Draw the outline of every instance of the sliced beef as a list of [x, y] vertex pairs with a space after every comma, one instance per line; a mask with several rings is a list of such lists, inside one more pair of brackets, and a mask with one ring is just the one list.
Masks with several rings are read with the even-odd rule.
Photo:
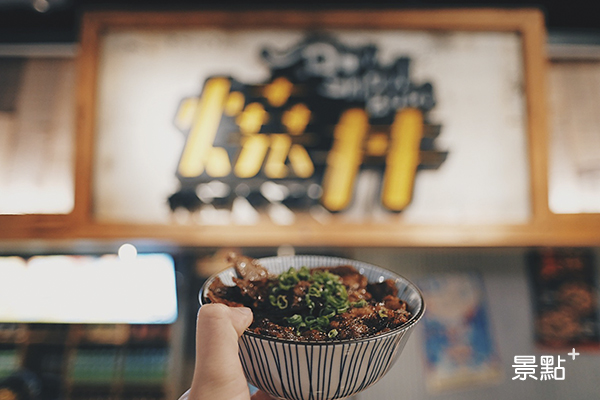
[[[226, 286], [217, 276], [208, 289], [207, 297], [212, 302], [222, 303], [231, 306], [246, 306], [252, 308], [254, 315], [254, 320], [248, 331], [262, 335], [291, 340], [312, 341], [354, 339], [383, 333], [402, 325], [408, 321], [411, 316], [406, 303], [397, 297], [398, 291], [393, 280], [389, 279], [380, 283], [369, 284], [366, 277], [350, 266], [324, 267], [314, 269], [310, 271], [328, 271], [339, 276], [348, 293], [348, 299], [351, 305], [347, 311], [330, 318], [328, 327], [323, 331], [315, 329], [297, 330], [289, 325], [286, 320], [296, 314], [304, 315], [310, 311], [305, 300], [311, 285], [309, 281], [301, 280], [290, 290], [284, 293], [288, 305], [282, 308], [272, 307], [269, 297], [272, 293], [271, 288], [277, 281], [276, 277], [270, 277], [266, 269], [255, 260], [248, 257], [232, 254], [229, 258], [240, 277], [233, 278], [235, 286]], [[311, 311], [320, 312], [319, 305]], [[360, 302], [365, 305], [360, 306], [355, 303]]]
[[216, 303], [221, 303], [233, 307], [239, 307], [243, 306], [239, 292], [238, 288], [224, 285], [220, 278], [216, 277], [211, 284], [208, 289], [206, 296], [211, 302]]
[[267, 318], [257, 320], [256, 317], [254, 321], [249, 328], [250, 331], [259, 334], [283, 339], [298, 340], [298, 337], [295, 332], [294, 328], [279, 325], [272, 322]]
[[261, 308], [264, 302], [268, 301], [268, 294], [270, 281], [268, 279], [254, 280], [249, 280], [236, 278], [232, 278], [234, 282], [239, 289], [239, 294], [240, 292], [242, 302], [249, 307], [253, 308]]
[[386, 295], [382, 300], [383, 303], [387, 309], [394, 310], [406, 310], [406, 303], [398, 297], [390, 295]]
[[239, 255], [235, 253], [230, 253], [227, 258], [227, 261], [230, 262], [235, 269], [238, 275], [243, 279], [251, 281], [256, 281], [270, 278], [267, 270], [255, 259], [245, 256]]
[[392, 296], [398, 296], [398, 290], [393, 280], [388, 279], [380, 283], [371, 283], [367, 285], [367, 290], [372, 294], [374, 301], [381, 302], [385, 296], [391, 295]]

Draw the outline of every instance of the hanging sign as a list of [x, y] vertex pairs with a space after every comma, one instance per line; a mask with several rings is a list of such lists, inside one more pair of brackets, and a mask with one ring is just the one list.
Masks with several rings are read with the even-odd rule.
[[269, 226], [273, 225], [331, 226], [339, 224], [413, 225], [526, 224], [532, 219], [528, 103], [522, 35], [518, 27], [510, 26], [502, 30], [471, 26], [462, 15], [450, 25], [428, 18], [412, 26], [398, 13], [390, 20], [382, 13], [368, 20], [356, 13], [343, 13], [354, 20], [345, 26], [333, 13], [201, 13], [156, 15], [156, 27], [147, 14], [95, 14], [99, 25], [86, 25], [96, 46], [85, 45], [95, 92], [80, 95], [94, 111], [86, 132], [93, 158], [81, 153], [81, 164], [93, 162], [89, 179], [78, 178], [82, 194], [92, 190], [88, 205], [96, 222], [134, 224]]
[[[312, 35], [284, 51], [267, 47], [261, 49], [260, 56], [269, 68], [269, 78], [261, 83], [240, 81], [231, 76], [211, 76], [206, 80], [199, 96], [186, 98], [181, 101], [174, 123], [186, 138], [176, 172], [181, 188], [168, 199], [172, 210], [182, 207], [194, 211], [205, 203], [219, 202], [232, 203], [236, 197], [244, 197], [255, 207], [278, 201], [293, 208], [305, 209], [319, 203], [329, 211], [338, 212], [347, 209], [353, 199], [360, 170], [371, 169], [381, 174], [380, 202], [387, 210], [400, 212], [410, 205], [418, 169], [438, 169], [446, 158], [448, 152], [435, 149], [435, 138], [439, 135], [441, 126], [430, 122], [427, 114], [435, 105], [434, 87], [430, 82], [415, 82], [410, 75], [411, 58], [402, 55], [387, 63], [380, 62], [376, 45], [346, 46], [332, 36]], [[215, 194], [215, 181], [221, 183], [222, 190]]]

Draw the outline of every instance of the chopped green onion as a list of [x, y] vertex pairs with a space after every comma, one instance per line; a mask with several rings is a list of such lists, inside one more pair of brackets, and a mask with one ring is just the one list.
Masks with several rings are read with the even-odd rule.
[[316, 297], [321, 297], [322, 288], [321, 288], [319, 284], [314, 284], [310, 286], [308, 290], [308, 295]]
[[310, 276], [310, 271], [305, 265], [298, 270], [298, 276], [300, 280], [309, 280]]
[[283, 295], [279, 295], [278, 297], [277, 295], [277, 300], [276, 304], [280, 309], [284, 309], [287, 308], [288, 304], [288, 302], [287, 298]]
[[324, 316], [325, 317], [330, 318], [336, 315], [336, 310], [331, 308], [322, 308], [320, 312], [320, 316]]
[[360, 308], [364, 307], [368, 304], [366, 300], [364, 299], [360, 299], [359, 301], [351, 303], [351, 306], [355, 308]]
[[297, 271], [293, 268], [291, 268], [286, 272], [281, 274], [278, 279], [279, 281], [279, 287], [284, 290], [288, 290], [295, 286], [299, 281], [299, 279], [297, 275]]
[[329, 324], [329, 318], [323, 316], [316, 318], [317, 324], [317, 325], [323, 328], [326, 328]]
[[311, 299], [309, 295], [308, 294], [304, 297], [307, 307], [312, 310], [315, 306], [315, 302]]
[[[291, 292], [301, 280], [310, 283], [302, 299], [306, 307], [308, 315], [295, 314], [285, 319], [288, 325], [295, 328], [296, 334], [301, 335], [302, 331], [316, 329], [322, 332], [327, 332], [331, 318], [348, 310], [351, 305], [348, 299], [347, 290], [339, 276], [327, 271], [312, 271], [304, 266], [299, 269], [290, 268], [276, 279], [271, 286], [269, 298], [269, 302], [272, 306], [282, 310], [288, 308], [290, 299], [298, 295]], [[334, 334], [332, 329], [328, 334]]]
[[337, 314], [341, 314], [347, 311], [349, 307], [347, 305], [336, 309]]
[[333, 338], [337, 336], [338, 335], [338, 331], [335, 329], [333, 329], [328, 332], [328, 336], [329, 338]]

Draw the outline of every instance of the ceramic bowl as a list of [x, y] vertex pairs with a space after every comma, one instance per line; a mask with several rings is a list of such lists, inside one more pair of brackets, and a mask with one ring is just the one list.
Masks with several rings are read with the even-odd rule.
[[[260, 259], [260, 263], [271, 273], [278, 274], [286, 271], [291, 267], [298, 268], [305, 266], [309, 268], [345, 265], [352, 265], [371, 282], [381, 282], [387, 279], [393, 279], [397, 286], [400, 298], [405, 301], [413, 315], [407, 323], [388, 332], [366, 338], [345, 340], [304, 342], [286, 340], [260, 335], [247, 331], [239, 339], [239, 354], [245, 375], [251, 384], [277, 398], [289, 400], [327, 400], [347, 398], [373, 385], [388, 372], [402, 351], [413, 328], [423, 315], [425, 307], [422, 295], [417, 287], [406, 279], [388, 270], [360, 261], [334, 257], [300, 255], [302, 256], [271, 257]], [[232, 267], [213, 276], [206, 281], [200, 293], [200, 304], [205, 303], [204, 293], [217, 275], [225, 285], [233, 285], [232, 278], [237, 275]]]

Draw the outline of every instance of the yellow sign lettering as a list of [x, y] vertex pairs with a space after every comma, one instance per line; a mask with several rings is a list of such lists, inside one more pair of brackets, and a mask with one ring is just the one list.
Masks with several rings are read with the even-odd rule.
[[203, 173], [219, 126], [225, 104], [230, 88], [230, 81], [225, 78], [212, 78], [206, 82], [204, 92], [198, 103], [192, 126], [188, 135], [178, 168], [179, 174], [183, 177], [197, 177]]
[[323, 191], [322, 202], [325, 207], [332, 211], [341, 211], [350, 203], [353, 193], [354, 183], [360, 166], [362, 162], [364, 141], [367, 134], [369, 125], [366, 110], [355, 108], [344, 111], [334, 131], [334, 142], [332, 148], [328, 154], [323, 182]]
[[244, 139], [242, 143], [242, 148], [235, 165], [234, 170], [235, 175], [240, 178], [250, 178], [255, 176], [260, 170], [266, 155], [269, 145], [269, 139], [267, 135], [257, 134]]
[[420, 144], [423, 133], [423, 116], [420, 110], [413, 108], [402, 109], [397, 113], [391, 128], [391, 145], [386, 160], [386, 167], [384, 175], [382, 193], [382, 202], [385, 207], [393, 211], [401, 211], [410, 203], [412, 196], [416, 171], [420, 161]]
[[292, 144], [292, 141], [289, 135], [285, 134], [274, 134], [270, 135], [271, 141], [271, 145], [269, 155], [266, 162], [264, 170], [267, 177], [273, 179], [285, 178], [288, 174], [288, 169], [285, 164], [289, 152]]

